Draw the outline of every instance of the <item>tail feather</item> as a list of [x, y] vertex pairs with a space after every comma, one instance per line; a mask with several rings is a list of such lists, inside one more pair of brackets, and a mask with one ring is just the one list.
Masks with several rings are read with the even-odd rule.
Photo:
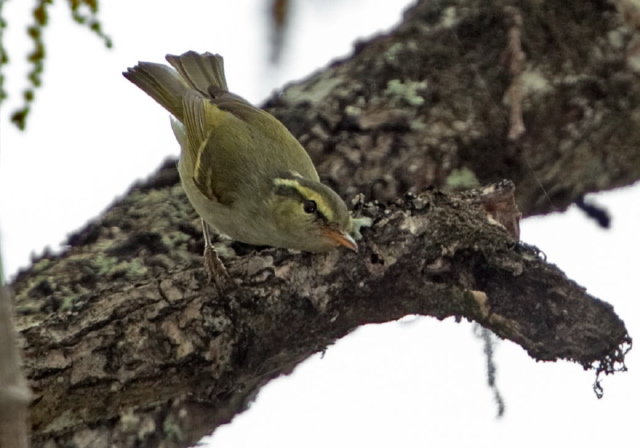
[[216, 54], [209, 53], [199, 54], [193, 51], [189, 51], [179, 56], [171, 55], [166, 55], [166, 60], [179, 72], [182, 77], [190, 86], [198, 91], [205, 97], [210, 97], [210, 87], [219, 88], [228, 91], [227, 85], [224, 73], [224, 67], [223, 58]]
[[189, 87], [182, 79], [176, 71], [165, 65], [161, 64], [146, 62], [142, 62], [122, 73], [124, 77], [133, 83], [150, 96], [179, 120], [183, 121], [183, 106], [182, 97]]
[[135, 66], [128, 69], [123, 75], [155, 100], [172, 114], [179, 122], [184, 122], [184, 111], [183, 100], [187, 91], [193, 89], [200, 93], [205, 98], [217, 97], [228, 93], [227, 84], [225, 79], [223, 58], [216, 54], [209, 53], [199, 54], [193, 51], [189, 51], [179, 56], [167, 54], [166, 58], [173, 68], [161, 64], [146, 62], [140, 62]]

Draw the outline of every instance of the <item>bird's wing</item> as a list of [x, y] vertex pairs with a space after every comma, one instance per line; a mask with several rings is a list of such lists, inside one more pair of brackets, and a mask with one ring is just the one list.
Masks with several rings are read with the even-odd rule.
[[195, 184], [203, 195], [212, 201], [219, 202], [213, 177], [212, 165], [215, 161], [211, 159], [211, 138], [214, 126], [210, 124], [218, 121], [224, 117], [209, 117], [214, 114], [222, 115], [227, 113], [220, 110], [208, 100], [194, 90], [190, 90], [183, 97], [184, 119], [183, 123], [185, 140], [182, 151], [182, 160], [187, 170], [191, 175]]

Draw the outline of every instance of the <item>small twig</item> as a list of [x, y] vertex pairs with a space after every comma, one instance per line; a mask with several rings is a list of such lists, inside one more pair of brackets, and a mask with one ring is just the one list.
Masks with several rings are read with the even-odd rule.
[[496, 340], [491, 331], [477, 324], [473, 329], [477, 337], [483, 341], [487, 370], [487, 377], [488, 385], [493, 392], [497, 408], [497, 417], [500, 418], [504, 416], [505, 410], [505, 405], [504, 400], [498, 388], [496, 379], [497, 367], [494, 357], [494, 348]]
[[525, 133], [526, 129], [523, 122], [522, 111], [522, 76], [525, 67], [526, 55], [522, 50], [521, 39], [521, 33], [523, 22], [522, 16], [518, 8], [511, 6], [504, 7], [508, 29], [508, 41], [503, 58], [504, 63], [508, 65], [510, 75], [512, 79], [506, 94], [510, 106], [509, 121], [509, 130], [508, 137], [509, 141], [516, 141]]

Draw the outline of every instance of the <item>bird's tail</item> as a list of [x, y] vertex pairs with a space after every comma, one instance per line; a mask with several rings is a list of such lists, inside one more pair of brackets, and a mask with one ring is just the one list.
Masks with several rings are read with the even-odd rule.
[[123, 73], [125, 77], [149, 95], [181, 122], [184, 118], [183, 105], [183, 96], [187, 90], [194, 89], [205, 97], [211, 97], [211, 89], [227, 91], [227, 86], [224, 72], [223, 57], [209, 53], [199, 54], [193, 51], [189, 51], [179, 56], [167, 55], [166, 59], [174, 69], [162, 64], [142, 62]]
[[189, 51], [179, 56], [171, 55], [167, 55], [166, 59], [180, 74], [190, 87], [198, 91], [205, 97], [209, 97], [211, 87], [228, 91], [227, 85], [224, 72], [224, 64], [223, 59], [220, 55], [209, 53], [200, 54], [193, 51]]

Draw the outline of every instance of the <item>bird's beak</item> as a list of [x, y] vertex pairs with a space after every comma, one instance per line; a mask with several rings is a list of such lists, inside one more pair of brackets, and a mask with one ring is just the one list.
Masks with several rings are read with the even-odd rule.
[[358, 247], [355, 241], [348, 233], [332, 229], [325, 229], [324, 232], [325, 236], [336, 243], [337, 245], [341, 245], [346, 247], [356, 252], [358, 251]]

